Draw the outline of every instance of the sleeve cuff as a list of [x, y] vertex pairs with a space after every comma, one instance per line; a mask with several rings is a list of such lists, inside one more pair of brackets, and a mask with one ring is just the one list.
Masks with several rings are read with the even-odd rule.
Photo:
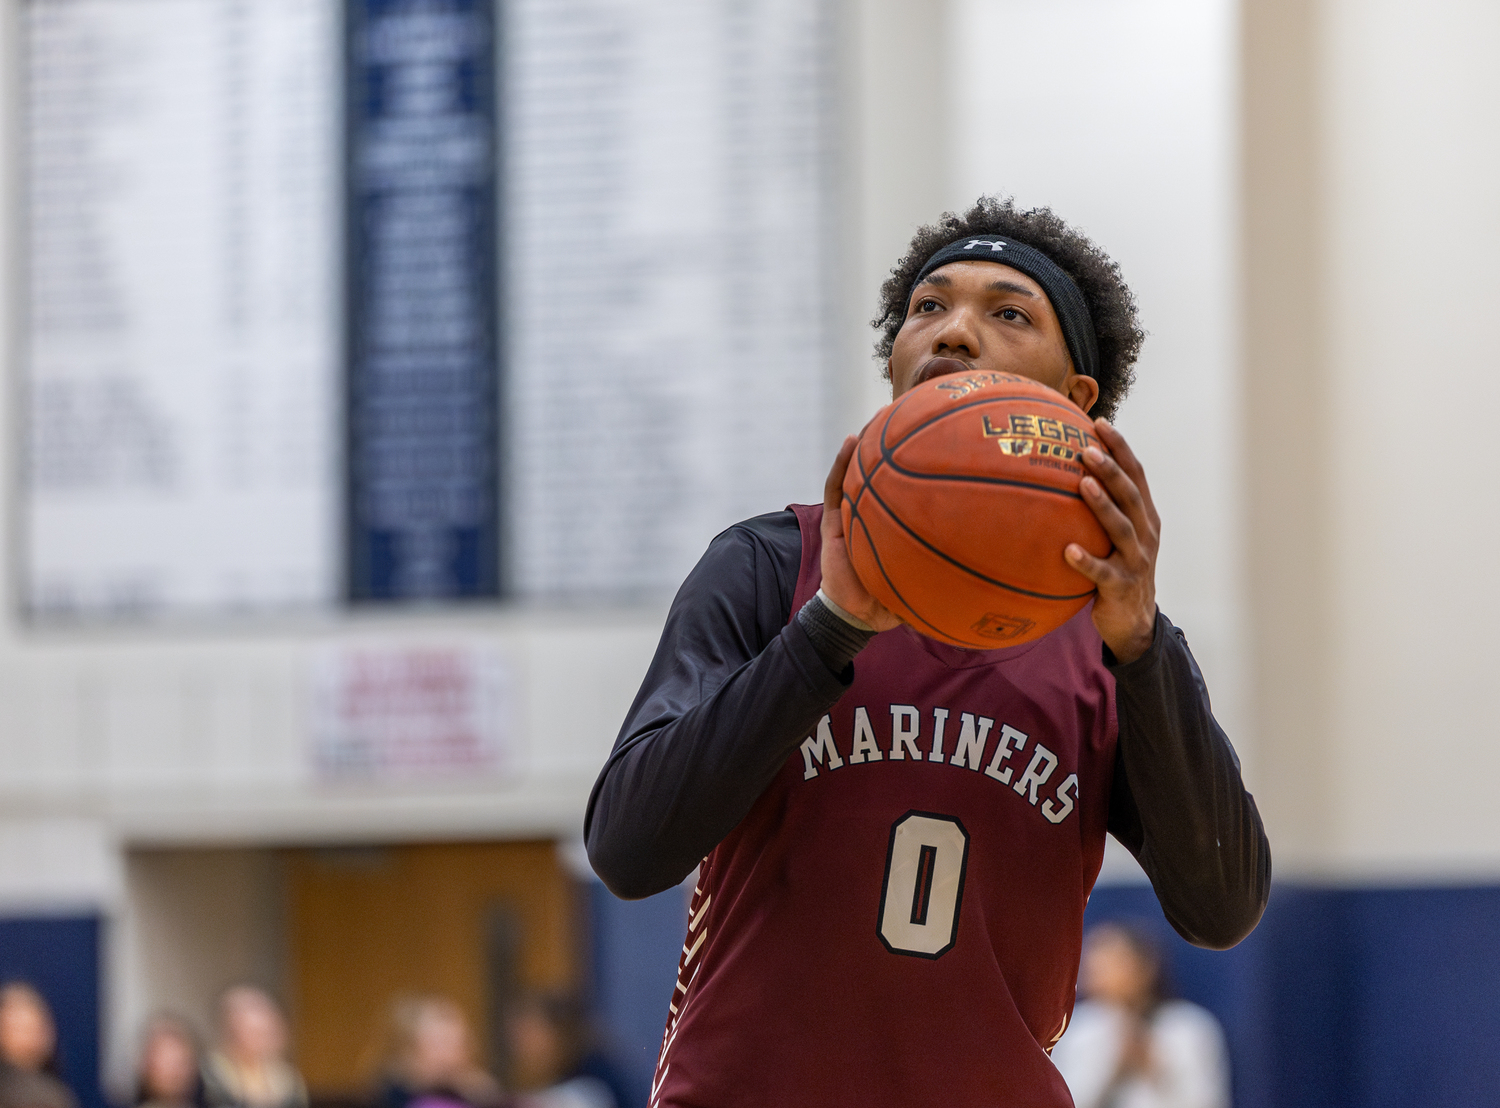
[[797, 614], [796, 621], [831, 674], [842, 676], [850, 666], [854, 658], [875, 635], [873, 628], [862, 630], [855, 622], [836, 613], [820, 592], [805, 604]]
[[832, 600], [820, 587], [815, 595], [830, 612], [846, 623], [861, 631], [874, 632], [875, 628], [857, 617]]

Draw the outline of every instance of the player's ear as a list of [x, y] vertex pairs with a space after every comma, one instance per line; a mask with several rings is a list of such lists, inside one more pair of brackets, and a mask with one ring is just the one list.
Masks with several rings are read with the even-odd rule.
[[1097, 381], [1090, 377], [1078, 374], [1071, 374], [1065, 382], [1063, 392], [1084, 412], [1088, 414], [1100, 396], [1100, 389]]

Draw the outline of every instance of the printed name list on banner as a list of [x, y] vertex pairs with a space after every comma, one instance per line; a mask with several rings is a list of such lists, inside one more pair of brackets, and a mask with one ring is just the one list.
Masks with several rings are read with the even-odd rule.
[[208, 613], [327, 605], [338, 594], [337, 376], [338, 372], [337, 232], [337, 25], [334, 0], [31, 0], [23, 5], [28, 284], [25, 552], [27, 609], [38, 618], [113, 617], [169, 612]]
[[833, 451], [828, 420], [829, 164], [833, 3], [816, 0], [512, 0], [506, 30], [511, 65], [506, 81], [509, 365], [513, 588], [522, 596], [671, 594], [714, 535], [737, 520], [819, 497]]

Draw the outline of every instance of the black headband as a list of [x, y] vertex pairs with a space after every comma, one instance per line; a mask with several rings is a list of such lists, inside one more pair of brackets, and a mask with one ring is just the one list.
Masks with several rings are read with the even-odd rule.
[[967, 237], [949, 244], [932, 255], [921, 269], [911, 287], [915, 289], [935, 269], [953, 262], [963, 260], [992, 262], [1009, 266], [1034, 279], [1044, 290], [1058, 318], [1076, 372], [1097, 380], [1099, 359], [1097, 340], [1086, 301], [1073, 279], [1044, 253], [1024, 244], [1000, 238]]

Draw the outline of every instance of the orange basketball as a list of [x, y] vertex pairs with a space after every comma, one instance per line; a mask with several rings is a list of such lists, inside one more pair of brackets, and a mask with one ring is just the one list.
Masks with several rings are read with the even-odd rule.
[[1062, 551], [1072, 541], [1099, 557], [1107, 556], [1113, 544], [1079, 493], [1083, 448], [1097, 442], [1090, 419], [1065, 396], [1037, 382], [1010, 374], [984, 372], [941, 377], [917, 386], [880, 411], [862, 433], [844, 483], [844, 527], [854, 568], [868, 592], [911, 627], [939, 641], [978, 650], [1018, 644], [1040, 637], [1067, 621], [1093, 597], [1093, 584], [1067, 564]]

